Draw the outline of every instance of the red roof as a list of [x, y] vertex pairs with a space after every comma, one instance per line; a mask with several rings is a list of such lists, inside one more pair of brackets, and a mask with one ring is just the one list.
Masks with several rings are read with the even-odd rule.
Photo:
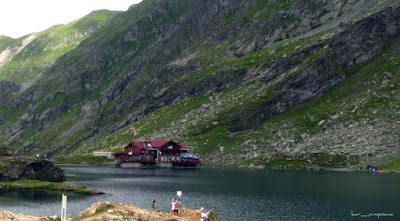
[[153, 148], [159, 148], [167, 144], [173, 140], [147, 140], [143, 142], [148, 143], [150, 143]]
[[132, 141], [131, 143], [135, 146], [140, 148], [144, 148], [145, 147], [142, 142], [136, 141]]
[[[132, 144], [137, 147], [142, 148], [160, 148], [165, 145], [171, 142], [175, 143], [180, 146], [181, 149], [187, 150], [189, 148], [184, 145], [178, 142], [175, 142], [169, 139], [167, 140], [146, 140], [142, 142], [138, 141], [133, 141], [129, 144]], [[152, 145], [150, 146], [146, 145], [146, 143], [150, 143]]]
[[130, 142], [127, 146], [126, 144], [126, 147], [131, 146], [139, 147], [140, 148], [144, 148], [145, 147], [142, 142], [138, 141], [134, 141]]
[[179, 142], [176, 143], [182, 148], [180, 149], [186, 149], [187, 151], [188, 147], [184, 145]]

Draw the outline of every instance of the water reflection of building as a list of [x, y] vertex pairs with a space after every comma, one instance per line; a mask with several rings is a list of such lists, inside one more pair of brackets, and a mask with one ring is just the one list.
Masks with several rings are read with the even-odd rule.
[[188, 147], [178, 142], [175, 142], [171, 140], [148, 140], [144, 141], [133, 141], [128, 144], [125, 148], [124, 152], [122, 153], [115, 154], [116, 164], [117, 166], [126, 167], [140, 167], [150, 165], [165, 167], [179, 166], [188, 167], [197, 167], [201, 164], [199, 158], [192, 154], [188, 153]]

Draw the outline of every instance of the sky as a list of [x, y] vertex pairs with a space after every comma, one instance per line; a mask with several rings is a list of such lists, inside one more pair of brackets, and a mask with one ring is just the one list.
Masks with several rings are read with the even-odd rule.
[[0, 35], [4, 35], [16, 38], [35, 32], [40, 32], [54, 25], [61, 24], [66, 24], [70, 22], [83, 17], [93, 11], [103, 9], [125, 11], [132, 5], [140, 2], [142, 0], [0, 0]]

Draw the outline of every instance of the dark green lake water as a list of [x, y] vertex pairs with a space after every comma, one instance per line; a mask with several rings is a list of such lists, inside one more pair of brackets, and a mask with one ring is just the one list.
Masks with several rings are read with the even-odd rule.
[[[171, 200], [176, 197], [177, 190], [183, 191], [182, 203], [184, 207], [195, 209], [202, 207], [215, 210], [221, 220], [231, 221], [240, 220], [369, 220], [379, 219], [373, 214], [381, 213], [392, 214], [392, 217], [380, 217], [379, 220], [400, 220], [400, 174], [388, 174], [359, 172], [297, 171], [268, 171], [241, 169], [122, 169], [103, 167], [62, 167], [67, 174], [75, 174], [78, 178], [70, 180], [76, 183], [105, 192], [107, 194], [96, 196], [88, 196], [69, 195], [67, 213], [69, 217], [73, 217], [95, 202], [106, 201], [130, 204], [150, 209], [152, 200], [156, 200], [158, 209], [166, 212], [170, 211]], [[61, 209], [61, 195], [57, 193], [49, 193], [41, 191], [2, 191], [0, 195], [0, 211], [7, 210], [17, 213], [21, 213], [39, 216], [58, 215]]]

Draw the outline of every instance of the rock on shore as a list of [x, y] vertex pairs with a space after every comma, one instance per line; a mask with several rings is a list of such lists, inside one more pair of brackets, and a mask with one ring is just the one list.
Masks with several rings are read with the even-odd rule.
[[[90, 207], [81, 212], [75, 219], [70, 218], [69, 220], [96, 221], [97, 220], [113, 220], [136, 221], [144, 220], [151, 221], [169, 221], [173, 220], [180, 221], [198, 221], [201, 213], [197, 210], [193, 210], [182, 208], [180, 217], [175, 216], [162, 212], [153, 210], [149, 210], [133, 206], [120, 203], [101, 202], [97, 202]], [[17, 215], [7, 211], [2, 211], [4, 212], [0, 212], [0, 221], [40, 221], [53, 220], [58, 218], [56, 217], [36, 217], [19, 214]]]
[[0, 212], [0, 221], [35, 221], [50, 220], [50, 217], [37, 217], [20, 214], [14, 214], [10, 212], [6, 211], [2, 211], [4, 212]]
[[184, 221], [199, 221], [200, 214], [198, 211], [186, 209], [181, 209], [181, 217], [174, 216], [163, 212], [153, 210], [149, 210], [133, 206], [120, 203], [99, 202], [94, 204], [79, 214], [78, 217], [83, 221], [108, 220], [124, 220], [137, 221], [141, 220], [156, 221], [165, 221], [169, 220]]
[[22, 157], [2, 157], [0, 161], [0, 181], [5, 180], [33, 179], [36, 180], [55, 182], [60, 182], [65, 181], [65, 175], [63, 171], [52, 163], [48, 161], [44, 160], [37, 160], [32, 158]]

